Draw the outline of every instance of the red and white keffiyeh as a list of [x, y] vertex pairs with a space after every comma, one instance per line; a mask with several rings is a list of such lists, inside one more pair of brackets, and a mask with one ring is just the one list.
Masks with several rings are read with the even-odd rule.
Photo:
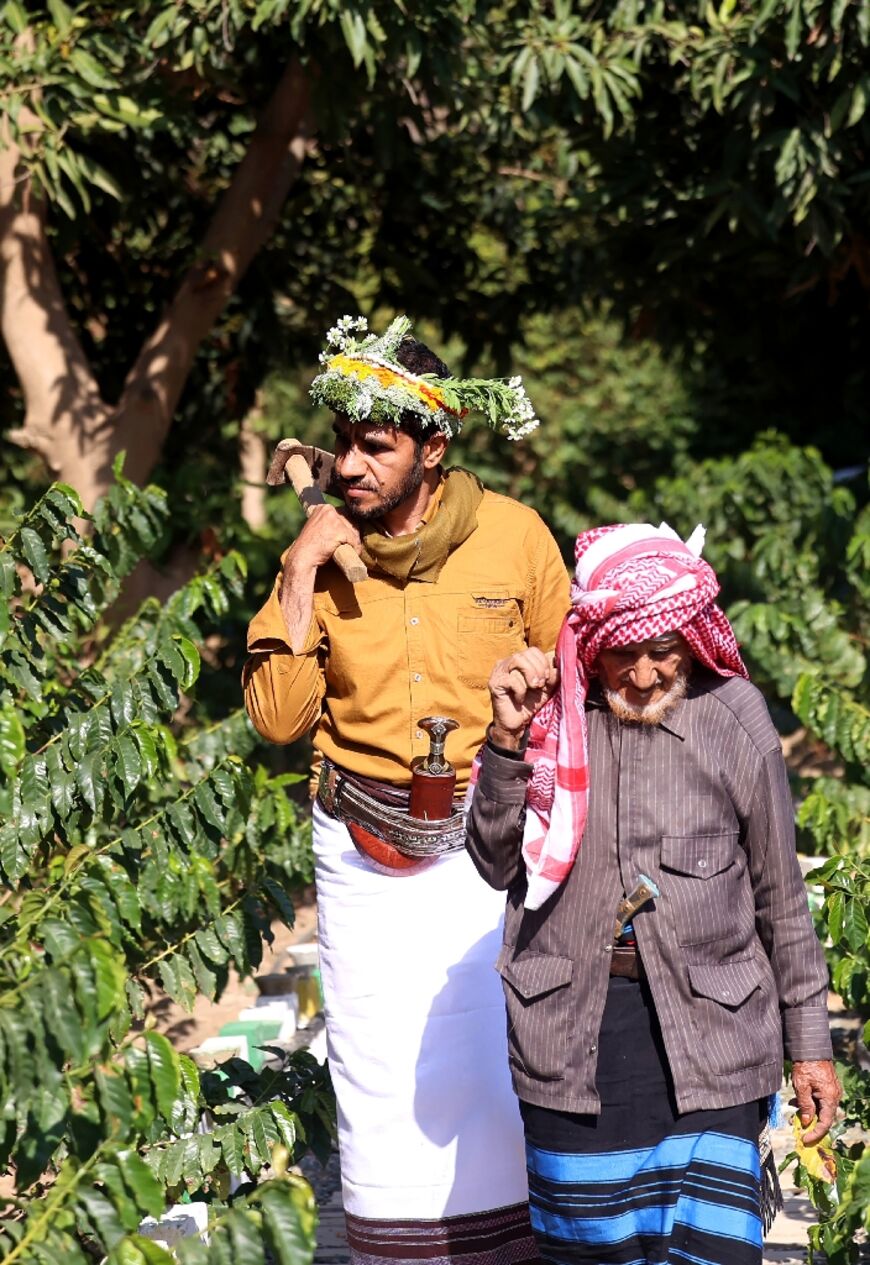
[[560, 675], [560, 689], [532, 721], [525, 759], [534, 765], [526, 796], [527, 809], [523, 845], [528, 881], [525, 908], [538, 909], [566, 880], [578, 852], [586, 820], [588, 799], [588, 757], [585, 706], [589, 677], [601, 649], [641, 642], [668, 632], [680, 631], [697, 660], [721, 676], [747, 675], [730, 622], [714, 601], [720, 587], [714, 571], [700, 556], [705, 532], [699, 526], [685, 542], [664, 522], [657, 529], [650, 524], [611, 525], [581, 533], [575, 544], [576, 567], [571, 593], [572, 604], [560, 632], [555, 653]]

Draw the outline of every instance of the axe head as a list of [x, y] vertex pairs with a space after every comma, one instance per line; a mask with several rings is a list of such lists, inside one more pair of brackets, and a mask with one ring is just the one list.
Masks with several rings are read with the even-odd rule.
[[309, 466], [314, 483], [323, 493], [335, 495], [336, 491], [333, 483], [334, 471], [334, 459], [331, 453], [311, 445], [305, 445], [291, 437], [280, 441], [274, 450], [265, 482], [270, 486], [280, 486], [289, 482], [285, 469], [288, 458], [292, 455], [301, 455]]

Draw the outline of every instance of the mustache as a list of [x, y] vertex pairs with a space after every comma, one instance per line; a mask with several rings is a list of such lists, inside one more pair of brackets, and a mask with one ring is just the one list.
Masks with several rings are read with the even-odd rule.
[[379, 491], [378, 487], [369, 484], [360, 479], [349, 480], [338, 478], [336, 481], [340, 491], [349, 490], [363, 490], [375, 493]]
[[688, 682], [688, 672], [680, 672], [675, 677], [671, 686], [657, 702], [638, 706], [624, 701], [617, 691], [607, 689], [603, 691], [610, 710], [622, 721], [647, 725], [657, 725], [686, 694]]

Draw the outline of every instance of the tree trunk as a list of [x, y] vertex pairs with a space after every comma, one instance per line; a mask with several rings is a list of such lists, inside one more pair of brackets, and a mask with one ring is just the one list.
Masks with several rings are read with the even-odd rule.
[[241, 502], [242, 518], [254, 532], [262, 531], [266, 523], [265, 481], [268, 461], [266, 445], [255, 424], [262, 416], [262, 404], [259, 397], [254, 407], [242, 421], [239, 437], [239, 464], [242, 483]]
[[45, 208], [18, 170], [20, 153], [7, 134], [0, 156], [0, 326], [27, 402], [24, 425], [9, 438], [42, 455], [53, 475], [75, 487], [89, 510], [110, 484], [112, 461], [119, 451], [126, 450], [125, 474], [137, 482], [145, 482], [157, 462], [196, 352], [258, 250], [271, 234], [287, 194], [300, 169], [309, 141], [309, 89], [300, 63], [291, 61], [262, 115], [244, 157], [220, 201], [194, 264], [132, 366], [116, 406], [104, 401], [66, 310], [45, 230]]
[[[102, 399], [86, 357], [66, 311], [44, 226], [45, 204], [34, 195], [29, 180], [18, 175], [19, 152], [4, 125], [0, 155], [0, 328], [22, 388], [26, 407], [24, 426], [8, 438], [40, 454], [54, 477], [73, 483], [90, 505], [96, 498], [92, 475], [80, 458], [95, 446], [110, 424], [111, 409]], [[23, 109], [18, 119], [22, 126], [38, 127], [39, 119]]]

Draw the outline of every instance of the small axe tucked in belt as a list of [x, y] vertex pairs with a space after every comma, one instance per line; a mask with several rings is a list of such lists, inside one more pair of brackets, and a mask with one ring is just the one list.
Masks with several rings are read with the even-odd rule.
[[643, 967], [636, 944], [620, 944], [619, 940], [631, 918], [651, 899], [660, 895], [659, 890], [653, 881], [645, 875], [641, 875], [639, 881], [629, 894], [623, 897], [618, 904], [614, 933], [614, 942], [611, 950], [610, 975], [626, 978], [637, 981], [644, 978]]

